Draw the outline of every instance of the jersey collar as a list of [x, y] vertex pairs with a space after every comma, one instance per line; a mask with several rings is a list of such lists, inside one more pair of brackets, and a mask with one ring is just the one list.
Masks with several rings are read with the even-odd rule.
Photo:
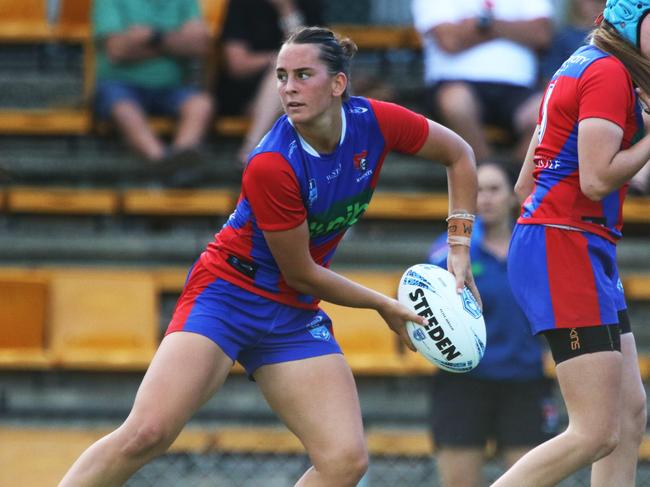
[[[297, 130], [296, 130], [300, 143], [302, 147], [306, 152], [312, 156], [321, 158], [321, 155], [305, 140], [304, 140]], [[344, 109], [341, 106], [341, 121], [342, 119], [341, 128], [341, 133], [339, 141], [339, 146], [343, 143], [345, 136], [346, 132], [347, 122]], [[294, 126], [290, 118], [288, 116], [287, 119], [292, 127]]]

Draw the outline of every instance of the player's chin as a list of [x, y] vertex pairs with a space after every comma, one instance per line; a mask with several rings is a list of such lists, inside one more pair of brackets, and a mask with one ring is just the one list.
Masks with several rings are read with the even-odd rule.
[[295, 124], [302, 124], [306, 123], [310, 121], [312, 117], [307, 113], [303, 111], [289, 110], [286, 113], [291, 122]]

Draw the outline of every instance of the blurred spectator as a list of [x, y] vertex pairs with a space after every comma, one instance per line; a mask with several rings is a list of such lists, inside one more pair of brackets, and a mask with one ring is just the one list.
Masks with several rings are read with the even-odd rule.
[[[164, 178], [176, 176], [178, 172], [200, 164], [199, 144], [212, 117], [212, 99], [208, 94], [186, 83], [188, 61], [204, 57], [210, 50], [210, 37], [196, 0], [128, 0], [94, 0], [93, 21], [97, 50], [97, 79], [96, 108], [98, 117], [102, 119], [112, 118], [130, 145], [150, 162], [154, 172]], [[165, 115], [178, 117], [177, 131], [170, 148], [159, 139], [148, 124], [147, 115]]]
[[550, 80], [555, 72], [573, 53], [579, 47], [587, 42], [587, 36], [594, 26], [595, 19], [602, 13], [606, 0], [569, 0], [566, 24], [557, 29], [550, 47], [540, 58], [540, 75], [544, 85]]
[[227, 15], [220, 42], [224, 56], [224, 66], [217, 82], [216, 90], [219, 109], [219, 113], [225, 115], [247, 115], [251, 117], [251, 126], [244, 140], [238, 156], [240, 162], [245, 163], [248, 154], [270, 128], [282, 111], [276, 89], [275, 59], [282, 42], [290, 32], [303, 25], [323, 25], [322, 8], [320, 0], [236, 0], [229, 3]]
[[[528, 450], [547, 439], [556, 429], [557, 411], [551, 395], [551, 382], [543, 376], [542, 349], [538, 339], [531, 334], [527, 319], [515, 301], [508, 282], [506, 265], [508, 248], [517, 204], [512, 184], [505, 168], [494, 163], [482, 163], [478, 169], [477, 223], [474, 228], [470, 253], [473, 274], [482, 299], [487, 332], [487, 344], [485, 354], [477, 368], [467, 374], [456, 374], [440, 371], [433, 377], [432, 396], [432, 429], [437, 451], [436, 457], [442, 487], [477, 487], [482, 485], [482, 470], [487, 440], [493, 440], [506, 465], [510, 466]], [[433, 244], [428, 261], [446, 268], [446, 233]]]
[[473, 147], [478, 161], [490, 158], [494, 155], [483, 130], [486, 124], [506, 128], [518, 141], [513, 154], [519, 162], [523, 160], [536, 122], [541, 93], [535, 91], [538, 66], [536, 52], [549, 46], [552, 35], [552, 6], [549, 0], [436, 0], [413, 0], [412, 9], [416, 27], [423, 39], [425, 62], [425, 80], [431, 91], [430, 98], [434, 112], [441, 122], [457, 132]]

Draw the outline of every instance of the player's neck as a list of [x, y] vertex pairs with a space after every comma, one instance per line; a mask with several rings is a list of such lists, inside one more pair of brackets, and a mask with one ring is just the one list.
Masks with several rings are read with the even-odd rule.
[[341, 137], [341, 130], [342, 124], [340, 106], [334, 110], [329, 110], [317, 118], [307, 123], [294, 125], [296, 129], [304, 140], [314, 149], [319, 153], [324, 154], [328, 154], [334, 152], [338, 145]]

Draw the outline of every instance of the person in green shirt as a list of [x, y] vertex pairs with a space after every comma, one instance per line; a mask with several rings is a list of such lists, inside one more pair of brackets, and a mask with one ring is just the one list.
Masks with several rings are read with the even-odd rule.
[[[212, 117], [213, 105], [211, 95], [186, 82], [189, 61], [207, 56], [210, 48], [210, 35], [196, 0], [94, 0], [93, 22], [96, 51], [96, 114], [99, 119], [112, 119], [129, 144], [150, 163], [154, 172], [162, 176], [170, 176], [186, 167], [200, 164], [200, 155], [197, 149]], [[147, 120], [148, 115], [174, 116], [178, 119], [177, 131], [169, 147], [154, 133]]]

